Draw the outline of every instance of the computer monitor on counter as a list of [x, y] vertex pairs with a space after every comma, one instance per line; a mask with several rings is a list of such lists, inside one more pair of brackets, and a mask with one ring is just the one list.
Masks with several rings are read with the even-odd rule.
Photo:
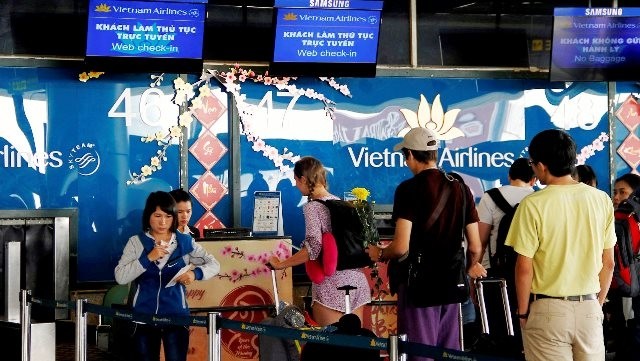
[[392, 221], [393, 204], [379, 204], [375, 203], [374, 206], [374, 219], [376, 223], [379, 235], [380, 235], [381, 239], [389, 238], [393, 238], [395, 231], [395, 222]]

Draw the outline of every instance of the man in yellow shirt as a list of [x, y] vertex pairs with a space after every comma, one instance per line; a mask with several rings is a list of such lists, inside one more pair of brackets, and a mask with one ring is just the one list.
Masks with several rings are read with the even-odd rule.
[[613, 248], [616, 242], [613, 207], [607, 194], [595, 188], [576, 181], [571, 177], [576, 161], [576, 145], [570, 135], [562, 130], [551, 129], [540, 132], [533, 138], [529, 147], [530, 162], [536, 177], [547, 187], [524, 198], [517, 209], [505, 244], [513, 247], [518, 254], [516, 269], [517, 312], [522, 330], [525, 356], [528, 361], [545, 360], [605, 360], [605, 353], [602, 324], [603, 318], [602, 307], [610, 285], [614, 266]]

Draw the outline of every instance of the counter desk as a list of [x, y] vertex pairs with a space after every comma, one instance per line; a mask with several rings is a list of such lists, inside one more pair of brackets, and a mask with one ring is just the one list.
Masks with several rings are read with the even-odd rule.
[[[291, 237], [227, 237], [223, 239], [202, 238], [197, 241], [220, 262], [221, 268], [219, 274], [206, 281], [199, 281], [187, 286], [187, 299], [193, 315], [205, 315], [209, 312], [221, 312], [222, 317], [245, 322], [257, 323], [270, 316], [274, 306], [274, 295], [270, 269], [264, 264], [271, 256], [276, 255], [283, 259], [292, 255]], [[244, 360], [259, 360], [257, 335], [227, 330], [221, 330], [222, 360], [227, 361]], [[192, 327], [188, 361], [205, 361], [207, 356], [207, 329], [202, 327]], [[292, 268], [276, 271], [276, 276], [279, 300], [289, 304], [293, 304]]]

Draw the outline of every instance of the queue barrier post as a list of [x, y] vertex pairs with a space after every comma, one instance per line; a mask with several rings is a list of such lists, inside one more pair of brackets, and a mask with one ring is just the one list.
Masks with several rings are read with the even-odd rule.
[[31, 332], [30, 334], [31, 326], [31, 308], [30, 297], [31, 293], [30, 290], [24, 290], [24, 289], [20, 291], [20, 311], [21, 333], [21, 361], [30, 361], [31, 357], [30, 351], [31, 349]]
[[463, 329], [464, 327], [464, 318], [462, 306], [462, 303], [458, 303], [458, 311], [459, 331], [459, 336], [460, 350], [465, 350], [464, 337]]
[[217, 321], [221, 314], [218, 312], [209, 312], [208, 315], [208, 358], [209, 361], [220, 361], [221, 357], [221, 344], [220, 329], [218, 328]]
[[389, 337], [389, 351], [388, 349], [389, 355], [389, 360], [392, 361], [398, 361], [398, 337], [399, 336], [390, 334]]
[[[397, 361], [406, 361], [407, 359], [407, 354], [405, 353], [399, 353], [398, 346], [399, 346], [399, 342], [402, 341], [406, 342], [407, 340], [407, 335], [405, 334], [401, 334], [396, 336], [395, 344], [395, 360]], [[391, 345], [391, 341], [390, 339], [390, 343]], [[390, 359], [393, 360], [394, 360], [394, 359]]]
[[75, 346], [76, 344], [75, 353], [75, 361], [86, 361], [87, 341], [87, 320], [86, 313], [83, 306], [87, 301], [86, 299], [77, 299], [76, 302], [76, 307], [75, 322], [76, 326], [75, 335]]

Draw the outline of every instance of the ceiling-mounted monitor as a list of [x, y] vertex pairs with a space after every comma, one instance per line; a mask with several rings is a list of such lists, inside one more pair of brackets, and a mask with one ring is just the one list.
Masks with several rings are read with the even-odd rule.
[[274, 6], [275, 28], [273, 57], [269, 69], [270, 74], [277, 76], [335, 76], [374, 77], [376, 72], [379, 34], [383, 1], [365, 0], [275, 0]]
[[526, 31], [519, 29], [448, 29], [440, 32], [439, 37], [441, 56], [443, 66], [474, 66], [497, 67], [529, 67], [528, 45]]
[[640, 8], [555, 8], [554, 16], [550, 76], [550, 81], [637, 81], [640, 67]]
[[202, 52], [207, 0], [135, 1], [113, 0], [89, 0], [87, 41], [85, 61], [90, 70], [101, 71], [146, 72], [200, 73], [202, 69]]

